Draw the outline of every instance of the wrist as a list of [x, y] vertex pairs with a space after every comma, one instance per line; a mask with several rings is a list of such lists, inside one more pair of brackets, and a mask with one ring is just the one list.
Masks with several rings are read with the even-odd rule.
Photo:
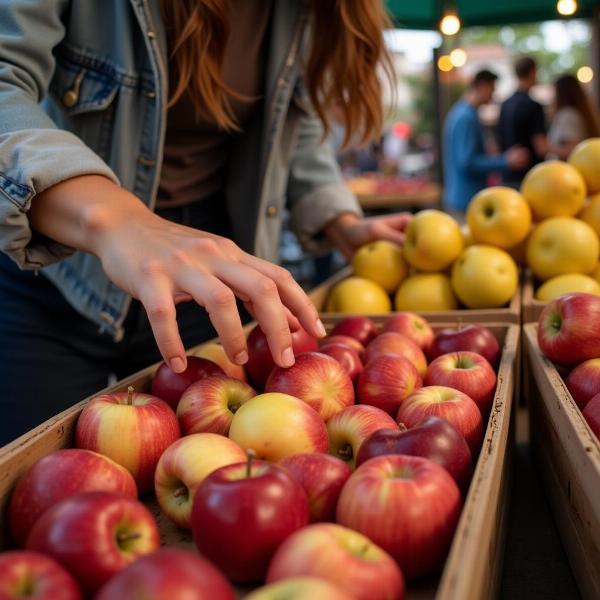
[[357, 214], [352, 212], [342, 212], [324, 226], [323, 231], [324, 235], [331, 239], [332, 237], [336, 237], [355, 225], [361, 220]]

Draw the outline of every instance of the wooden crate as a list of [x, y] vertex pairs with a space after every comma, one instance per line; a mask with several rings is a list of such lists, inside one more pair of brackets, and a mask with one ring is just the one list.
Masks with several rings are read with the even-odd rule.
[[[409, 584], [408, 600], [480, 600], [494, 598], [498, 592], [501, 574], [509, 491], [511, 438], [510, 434], [519, 330], [517, 326], [504, 323], [489, 325], [503, 347], [493, 408], [487, 426], [483, 444], [448, 559], [441, 575]], [[14, 441], [0, 450], [0, 547], [6, 548], [9, 543], [6, 527], [6, 506], [17, 479], [37, 460], [55, 450], [72, 446], [77, 418], [89, 399], [86, 399]], [[193, 543], [190, 534], [177, 528], [161, 514], [155, 501], [150, 498], [145, 501], [158, 521], [163, 544], [193, 549]], [[122, 391], [132, 384], [138, 391], [148, 391], [156, 364], [103, 391]], [[332, 328], [337, 318], [324, 318], [326, 327]], [[457, 323], [433, 325], [436, 329]], [[241, 598], [247, 590], [238, 590]]]
[[584, 598], [597, 600], [600, 596], [600, 443], [589, 427], [567, 389], [561, 374], [547, 358], [541, 354], [537, 341], [537, 324], [531, 323], [524, 326], [524, 342], [527, 359], [527, 374], [530, 381], [527, 400], [530, 412], [530, 439], [544, 482], [558, 528], [580, 591]]
[[[478, 323], [482, 324], [493, 323], [504, 323], [519, 324], [521, 317], [521, 291], [520, 286], [508, 305], [502, 308], [488, 309], [460, 309], [445, 311], [418, 311], [420, 315], [432, 323], [449, 322]], [[324, 318], [334, 318], [340, 315], [336, 313], [328, 313], [324, 312], [328, 294], [335, 284], [351, 275], [351, 267], [346, 267], [308, 293], [315, 306], [322, 314]], [[374, 318], [376, 315], [366, 315]]]
[[528, 270], [524, 273], [522, 288], [522, 320], [523, 324], [532, 323], [537, 323], [542, 311], [546, 305], [546, 303], [535, 299], [535, 292], [534, 279], [532, 273]]

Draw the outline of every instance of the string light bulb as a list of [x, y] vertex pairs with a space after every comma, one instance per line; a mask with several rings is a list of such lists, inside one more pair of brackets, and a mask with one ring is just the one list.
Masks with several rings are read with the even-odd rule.
[[449, 57], [452, 65], [457, 68], [461, 67], [465, 65], [467, 61], [467, 54], [465, 50], [461, 48], [456, 48], [451, 51]]
[[557, 5], [557, 11], [560, 15], [565, 16], [570, 16], [574, 14], [577, 10], [578, 6], [576, 0], [558, 0]]
[[454, 67], [451, 60], [450, 56], [446, 55], [441, 55], [438, 59], [437, 64], [440, 71], [445, 72], [450, 72]]
[[594, 72], [592, 68], [588, 66], [583, 66], [578, 69], [577, 74], [577, 78], [579, 82], [584, 83], [589, 83], [593, 80]]
[[460, 30], [461, 26], [461, 22], [456, 12], [452, 11], [447, 11], [444, 15], [440, 22], [440, 30], [442, 34], [449, 36], [455, 35]]

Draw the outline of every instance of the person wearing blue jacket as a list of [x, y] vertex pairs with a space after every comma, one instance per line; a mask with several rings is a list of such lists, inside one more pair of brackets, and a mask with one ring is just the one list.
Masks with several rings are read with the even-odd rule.
[[446, 210], [453, 213], [463, 213], [474, 195], [486, 187], [488, 176], [494, 172], [502, 172], [521, 169], [529, 163], [529, 152], [523, 147], [513, 147], [503, 154], [491, 155], [486, 152], [483, 128], [478, 115], [478, 109], [492, 100], [498, 75], [488, 70], [482, 70], [475, 75], [467, 91], [449, 112], [445, 122], [443, 140], [444, 185], [443, 205]]

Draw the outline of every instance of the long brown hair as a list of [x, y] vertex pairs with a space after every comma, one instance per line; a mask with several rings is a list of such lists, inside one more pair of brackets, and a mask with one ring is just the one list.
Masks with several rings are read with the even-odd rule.
[[[390, 24], [382, 0], [310, 0], [312, 16], [312, 46], [305, 70], [306, 86], [316, 113], [324, 125], [326, 134], [329, 130], [329, 113], [335, 106], [341, 115], [346, 131], [346, 144], [349, 140], [365, 142], [379, 135], [383, 124], [382, 88], [377, 72], [377, 65], [383, 65], [386, 76], [391, 79], [392, 68], [390, 59], [383, 42], [383, 29]], [[171, 51], [178, 73], [178, 82], [170, 96], [169, 105], [174, 104], [187, 89], [197, 109], [208, 112], [220, 127], [230, 131], [238, 128], [229, 102], [233, 98], [243, 98], [223, 82], [221, 71], [226, 43], [229, 32], [229, 0], [162, 0], [163, 18], [169, 27], [173, 46]]]
[[567, 107], [572, 107], [578, 110], [585, 122], [588, 137], [596, 137], [600, 135], [600, 125], [597, 112], [592, 105], [590, 99], [577, 79], [572, 75], [563, 75], [555, 81], [555, 101], [556, 109]]

